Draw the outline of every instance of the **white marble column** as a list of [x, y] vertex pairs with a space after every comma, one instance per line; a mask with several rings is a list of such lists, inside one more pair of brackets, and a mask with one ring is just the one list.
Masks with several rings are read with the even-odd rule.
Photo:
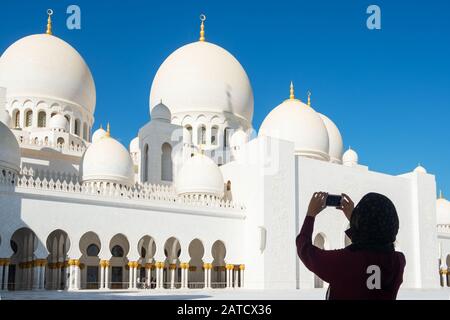
[[151, 273], [152, 263], [151, 265], [150, 263], [145, 265], [146, 271], [146, 284], [147, 288], [150, 288], [151, 284]]
[[208, 280], [208, 268], [209, 264], [208, 263], [204, 263], [203, 265], [204, 271], [204, 287], [205, 289], [208, 288], [209, 281]]
[[64, 271], [63, 276], [65, 277], [64, 288], [66, 290], [70, 289], [69, 288], [70, 280], [70, 267], [67, 260], [67, 262], [65, 262]]
[[440, 261], [439, 272], [440, 278], [440, 282], [443, 287], [446, 287], [446, 270], [447, 270], [445, 261], [441, 258]]
[[162, 286], [162, 269], [164, 265], [164, 263], [162, 262], [156, 262], [156, 289], [160, 289]]
[[39, 289], [40, 275], [40, 260], [36, 260], [33, 264], [33, 283], [32, 290], [36, 290]]
[[62, 289], [61, 288], [61, 279], [62, 269], [63, 263], [61, 262], [57, 262], [56, 265], [56, 281], [55, 288], [58, 290]]
[[180, 288], [183, 289], [185, 288], [185, 263], [181, 263], [180, 265], [181, 271], [181, 284]]
[[4, 275], [3, 290], [7, 291], [8, 290], [9, 278], [9, 259], [5, 259], [4, 268]]
[[110, 267], [109, 262], [108, 260], [105, 260], [105, 277], [104, 282], [105, 280], [104, 289], [109, 289], [110, 287], [109, 280], [110, 282], [109, 277], [109, 271]]
[[0, 259], [0, 291], [4, 290], [3, 289], [3, 284], [4, 282], [3, 278], [4, 264], [3, 259]]
[[231, 271], [232, 265], [230, 264], [226, 264], [226, 288], [230, 288], [231, 286]]
[[181, 282], [182, 282], [181, 288], [186, 289], [184, 288], [188, 288], [188, 284], [189, 270], [189, 263], [182, 263], [181, 268], [182, 266], [182, 278]]
[[185, 268], [185, 288], [188, 288], [189, 286], [189, 270], [190, 266], [189, 263], [186, 263]]
[[69, 264], [68, 268], [69, 272], [68, 283], [68, 289], [69, 291], [72, 290], [73, 286], [73, 267], [71, 260], [69, 260]]
[[80, 263], [78, 259], [70, 259], [68, 263], [69, 265], [70, 274], [69, 281], [70, 281], [69, 286], [69, 290], [79, 290], [80, 288], [81, 281], [80, 276]]
[[240, 286], [241, 288], [244, 287], [244, 274], [245, 266], [246, 265], [242, 264], [239, 266], [240, 282]]
[[208, 272], [208, 288], [212, 288], [212, 276], [211, 278], [212, 273], [212, 269], [213, 267], [211, 263], [209, 263]]
[[77, 287], [74, 289], [79, 290], [81, 289], [81, 273], [80, 262], [81, 261], [77, 260], [77, 264], [75, 266], [76, 283]]
[[39, 270], [40, 274], [39, 279], [39, 284], [38, 289], [40, 290], [44, 290], [45, 288], [45, 267], [47, 262], [45, 259], [40, 263], [42, 263]]
[[105, 265], [104, 260], [100, 260], [99, 267], [100, 265], [100, 276], [99, 289], [104, 289], [104, 285], [105, 281], [104, 277], [105, 271]]
[[132, 289], [133, 287], [133, 277], [134, 279], [133, 274], [134, 264], [131, 260], [129, 263], [128, 261], [129, 273], [129, 285], [128, 289]]
[[28, 263], [27, 267], [28, 277], [27, 289], [30, 290], [34, 289], [33, 288], [34, 280], [33, 275], [34, 277], [34, 261], [32, 260], [31, 259]]
[[175, 288], [175, 274], [176, 264], [171, 264], [169, 265], [170, 275], [170, 288], [173, 289]]
[[134, 264], [134, 287], [136, 290], [137, 286], [138, 278], [140, 278], [140, 268], [139, 268], [140, 266], [138, 262], [136, 261]]

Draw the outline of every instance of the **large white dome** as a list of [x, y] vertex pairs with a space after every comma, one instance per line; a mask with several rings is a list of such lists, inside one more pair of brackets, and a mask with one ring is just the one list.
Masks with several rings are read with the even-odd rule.
[[324, 115], [319, 113], [319, 115], [322, 119], [325, 125], [328, 132], [329, 142], [329, 151], [330, 161], [336, 163], [342, 163], [343, 146], [343, 142], [341, 134], [334, 122]]
[[329, 160], [329, 141], [327, 128], [318, 113], [313, 109], [299, 100], [293, 98], [284, 101], [269, 113], [264, 120], [260, 128], [259, 135], [268, 136], [280, 139], [294, 142], [295, 153], [297, 154], [324, 160]]
[[197, 194], [211, 195], [217, 197], [222, 198], [224, 193], [224, 179], [220, 169], [212, 159], [202, 154], [196, 154], [185, 161], [180, 170], [176, 179], [176, 191], [178, 195]]
[[19, 145], [15, 136], [12, 132], [4, 123], [0, 122], [0, 168], [10, 170], [14, 172], [19, 172], [20, 160], [20, 149]]
[[25, 37], [12, 44], [3, 54], [0, 59], [0, 86], [7, 88], [9, 97], [18, 97], [22, 96], [47, 98], [65, 101], [81, 106], [91, 114], [95, 113], [96, 93], [94, 81], [88, 66], [80, 55], [71, 45], [57, 37], [46, 34], [38, 34]]
[[253, 93], [249, 79], [244, 69], [235, 57], [223, 48], [209, 42], [199, 41], [180, 47], [168, 57], [159, 68], [153, 81], [150, 94], [150, 110], [162, 101], [168, 107], [173, 115], [183, 112], [212, 112], [221, 113], [228, 112], [243, 118], [251, 123], [253, 115], [254, 102]]
[[446, 224], [450, 225], [450, 202], [443, 197], [441, 192], [440, 196], [437, 200], [436, 204], [437, 224]]
[[82, 172], [82, 182], [111, 182], [131, 186], [134, 182], [133, 162], [127, 149], [121, 144], [107, 134], [106, 135], [90, 145], [83, 156], [81, 172]]

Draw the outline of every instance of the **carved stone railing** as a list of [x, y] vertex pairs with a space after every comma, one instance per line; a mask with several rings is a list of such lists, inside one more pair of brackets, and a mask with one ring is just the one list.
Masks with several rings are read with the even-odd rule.
[[30, 174], [30, 168], [19, 174], [15, 174], [10, 172], [0, 173], [0, 185], [15, 188], [20, 188], [62, 193], [66, 193], [76, 195], [85, 195], [105, 198], [124, 199], [149, 202], [155, 202], [188, 206], [218, 208], [236, 210], [240, 211], [246, 209], [243, 205], [227, 200], [220, 199], [209, 195], [198, 195], [178, 196], [172, 186], [148, 184], [137, 184], [131, 187], [113, 183], [105, 182], [82, 183], [68, 179], [51, 179], [37, 177]]
[[441, 233], [449, 233], [450, 235], [450, 224], [438, 224], [437, 227], [437, 231]]
[[69, 182], [72, 181], [73, 183], [80, 182], [78, 173], [73, 173], [54, 171], [43, 169], [34, 169], [31, 167], [24, 166], [21, 170], [21, 175], [26, 176], [31, 176], [35, 178], [40, 178], [38, 179], [43, 180], [44, 178], [48, 180], [52, 180], [56, 181], [57, 180]]
[[20, 133], [16, 132], [15, 134], [18, 142], [21, 147], [42, 147], [51, 148], [57, 150], [61, 152], [67, 152], [79, 154], [83, 154], [87, 148], [82, 145], [77, 145], [66, 142], [62, 144], [54, 142], [47, 141], [44, 139], [38, 139], [25, 136]]

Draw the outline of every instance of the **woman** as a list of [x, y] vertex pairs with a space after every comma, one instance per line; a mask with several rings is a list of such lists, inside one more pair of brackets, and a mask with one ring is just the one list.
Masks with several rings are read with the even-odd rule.
[[376, 193], [370, 193], [364, 196], [355, 208], [353, 203], [349, 196], [342, 194], [341, 204], [337, 209], [342, 210], [350, 222], [350, 227], [346, 232], [353, 243], [342, 250], [323, 250], [316, 247], [312, 244], [312, 236], [315, 218], [326, 206], [327, 193], [321, 192], [315, 192], [311, 199], [302, 229], [296, 240], [298, 255], [307, 268], [323, 280], [330, 284], [327, 295], [328, 299], [386, 299], [395, 300], [400, 286], [403, 280], [403, 273], [406, 262], [403, 253], [395, 251], [394, 244], [399, 226], [398, 216], [394, 204], [386, 196]]

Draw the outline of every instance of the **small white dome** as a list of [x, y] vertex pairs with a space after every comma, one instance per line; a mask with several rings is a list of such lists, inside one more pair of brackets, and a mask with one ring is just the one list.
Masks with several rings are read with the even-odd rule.
[[334, 163], [342, 163], [343, 146], [343, 142], [341, 134], [334, 122], [324, 115], [319, 113], [319, 115], [322, 119], [325, 125], [328, 132], [329, 142], [329, 151], [330, 161]]
[[6, 110], [1, 111], [1, 108], [0, 111], [0, 122], [4, 123], [7, 127], [10, 127], [11, 125], [11, 118], [9, 114]]
[[436, 204], [437, 224], [446, 224], [450, 225], [450, 202], [444, 198], [443, 198], [441, 193], [441, 196], [437, 200]]
[[20, 169], [19, 170], [20, 164], [20, 158], [21, 154], [19, 145], [15, 136], [12, 132], [4, 123], [0, 122], [0, 168], [6, 169], [18, 173]]
[[92, 75], [86, 63], [79, 53], [68, 43], [55, 36], [44, 34], [37, 34], [22, 38], [14, 43], [0, 56], [0, 86], [7, 88], [9, 97], [33, 96], [38, 97], [63, 100], [81, 106], [90, 114], [94, 114], [96, 99], [96, 90]]
[[171, 113], [168, 107], [161, 102], [157, 105], [151, 110], [151, 119], [153, 120], [166, 122], [170, 122], [171, 120]]
[[206, 195], [211, 195], [222, 199], [224, 192], [224, 180], [220, 169], [212, 159], [202, 154], [196, 154], [193, 156], [186, 160], [180, 170], [176, 179], [176, 190], [179, 195], [197, 194]]
[[172, 114], [188, 112], [200, 112], [229, 113], [245, 119], [249, 122], [252, 122], [254, 103], [253, 93], [249, 79], [244, 69], [236, 58], [227, 51], [219, 46], [208, 42], [198, 41], [183, 46], [172, 53], [160, 66], [155, 76], [151, 87], [150, 98], [150, 109], [154, 108], [162, 100], [169, 107]]
[[92, 143], [94, 143], [98, 141], [103, 137], [105, 136], [107, 132], [102, 128], [97, 129], [93, 134], [92, 137]]
[[52, 116], [49, 122], [49, 128], [52, 129], [58, 130], [62, 130], [65, 132], [69, 130], [67, 130], [68, 126], [68, 122], [66, 118], [63, 115], [59, 114], [54, 114], [56, 115]]
[[419, 173], [426, 174], [427, 172], [425, 168], [419, 164], [414, 170], [414, 172]]
[[343, 154], [342, 160], [344, 165], [348, 166], [352, 166], [357, 165], [359, 160], [358, 155], [355, 151], [350, 148]]
[[131, 153], [138, 153], [140, 151], [139, 146], [139, 137], [135, 137], [135, 138], [131, 140], [129, 147], [130, 154]]
[[83, 156], [81, 172], [82, 172], [82, 182], [106, 182], [117, 183], [123, 185], [131, 186], [134, 182], [133, 161], [127, 149], [116, 140], [110, 137], [108, 133], [104, 137], [95, 142], [90, 145]]
[[329, 160], [329, 141], [327, 128], [318, 113], [309, 106], [297, 99], [287, 99], [269, 113], [264, 120], [260, 128], [259, 134], [265, 136], [273, 137], [279, 139], [291, 141], [295, 143], [295, 154], [306, 156], [322, 160]]

